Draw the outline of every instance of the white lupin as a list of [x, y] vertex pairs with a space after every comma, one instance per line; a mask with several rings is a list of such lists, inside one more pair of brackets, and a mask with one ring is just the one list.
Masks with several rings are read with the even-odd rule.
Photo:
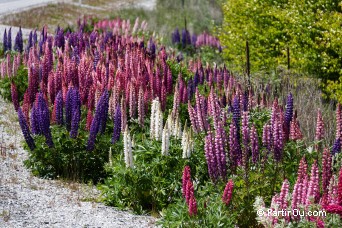
[[155, 114], [156, 110], [155, 112], [156, 106], [156, 99], [152, 101], [151, 111], [150, 124], [150, 136], [152, 140], [155, 136]]
[[128, 128], [127, 124], [124, 133], [124, 155], [125, 163], [127, 168], [133, 168], [133, 161], [132, 148], [132, 144], [130, 134]]
[[171, 112], [170, 111], [167, 119], [167, 122], [169, 133], [171, 128], [172, 130], [173, 128], [173, 121]]
[[112, 149], [110, 146], [109, 155], [109, 165], [112, 166]]
[[154, 125], [155, 129], [154, 131], [155, 135], [155, 139], [157, 140], [161, 140], [163, 128], [163, 116], [160, 103], [157, 99], [156, 105], [155, 116], [154, 121], [155, 121]]
[[168, 126], [167, 122], [163, 130], [162, 137], [162, 155], [167, 156], [169, 155], [169, 140], [170, 136]]
[[157, 98], [152, 101], [151, 113], [150, 128], [150, 135], [151, 139], [161, 140], [162, 136], [163, 128], [163, 114], [161, 109], [161, 105], [158, 99], [159, 98]]
[[190, 128], [190, 132], [187, 127], [187, 124], [185, 123], [183, 132], [182, 137], [181, 143], [183, 152], [183, 154], [182, 158], [188, 158], [190, 157], [192, 152], [194, 149], [194, 142], [192, 138], [192, 133]]

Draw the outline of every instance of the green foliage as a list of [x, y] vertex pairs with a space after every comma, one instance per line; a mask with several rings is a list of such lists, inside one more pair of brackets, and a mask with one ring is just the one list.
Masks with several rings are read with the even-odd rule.
[[28, 86], [28, 73], [26, 68], [24, 68], [24, 65], [21, 65], [18, 70], [16, 75], [11, 78], [5, 77], [2, 79], [0, 79], [0, 95], [5, 99], [9, 101], [12, 101], [11, 94], [11, 81], [12, 79], [17, 88], [18, 92], [18, 98], [20, 103], [24, 99], [24, 94]]
[[[171, 205], [166, 209], [162, 211], [163, 217], [157, 222], [164, 227], [234, 227], [236, 224], [236, 218], [238, 213], [232, 204], [226, 205], [222, 202], [222, 196], [225, 185], [225, 183], [220, 183], [214, 186], [212, 183], [208, 183], [204, 186], [201, 186], [195, 189], [195, 197], [197, 201], [197, 205], [198, 211], [197, 215], [193, 216], [189, 216], [188, 207], [186, 203], [184, 198], [179, 198], [175, 203]], [[236, 200], [234, 192], [233, 194], [232, 201]]]
[[183, 62], [179, 62], [179, 63], [174, 60], [167, 60], [167, 64], [168, 64], [171, 70], [174, 82], [175, 83], [177, 79], [179, 74], [181, 74], [182, 78], [186, 81], [193, 77], [194, 73], [190, 71], [187, 67]]
[[161, 153], [161, 142], [153, 140], [146, 139], [145, 135], [135, 134], [134, 140], [136, 145], [133, 149], [134, 168], [127, 168], [124, 162], [124, 158], [122, 144], [114, 145], [113, 149], [114, 153], [112, 164], [107, 166], [108, 176], [103, 185], [100, 186], [103, 196], [103, 200], [106, 204], [122, 208], [131, 208], [137, 213], [141, 214], [147, 211], [157, 212], [168, 206], [168, 205], [181, 197], [181, 184], [182, 172], [185, 165], [190, 165], [193, 175], [198, 176], [198, 181], [202, 183], [207, 179], [206, 163], [204, 159], [204, 154], [198, 147], [189, 159], [182, 159], [182, 149], [180, 144], [180, 140], [172, 138], [170, 141], [170, 147], [169, 156], [163, 156]]
[[275, 1], [264, 0], [260, 1], [248, 0], [238, 0], [236, 1], [226, 1], [223, 5], [223, 10], [224, 18], [222, 27], [217, 28], [221, 43], [225, 47], [224, 52], [224, 57], [231, 63], [231, 68], [241, 71], [245, 70], [245, 44], [247, 40], [249, 41], [251, 66], [252, 72], [257, 72], [261, 71], [266, 72], [274, 71], [278, 65], [287, 65], [287, 47], [290, 51], [290, 61], [291, 69], [301, 72], [308, 73], [319, 77], [325, 80], [336, 80], [341, 74], [341, 66], [342, 40], [340, 39], [342, 31], [340, 26], [342, 21], [341, 6], [338, 1], [334, 0], [304, 1], [297, 0], [288, 2], [279, 0]]
[[51, 129], [54, 144], [54, 148], [50, 148], [46, 145], [44, 136], [38, 135], [34, 137], [35, 143], [37, 147], [32, 151], [29, 150], [29, 158], [24, 162], [26, 167], [32, 170], [33, 174], [46, 178], [58, 178], [69, 179], [82, 182], [87, 182], [91, 180], [95, 183], [99, 182], [105, 175], [104, 165], [108, 160], [108, 153], [110, 145], [111, 136], [108, 134], [101, 135], [101, 137], [97, 137], [94, 150], [90, 152], [86, 150], [89, 132], [79, 128], [79, 134], [76, 139], [70, 138], [69, 133], [64, 127], [53, 125]]

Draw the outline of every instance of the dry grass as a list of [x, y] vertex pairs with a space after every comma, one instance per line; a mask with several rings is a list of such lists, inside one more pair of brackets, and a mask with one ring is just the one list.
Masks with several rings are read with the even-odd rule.
[[[99, 7], [102, 7], [113, 4], [113, 3], [115, 4], [117, 4], [123, 1], [121, 0], [81, 0], [82, 4], [87, 5]], [[134, 0], [127, 0], [124, 2], [134, 2]], [[73, 0], [74, 3], [79, 3], [79, 0]]]
[[266, 83], [270, 83], [272, 86], [272, 92], [270, 101], [273, 102], [274, 97], [278, 97], [279, 103], [285, 107], [287, 97], [290, 92], [292, 93], [294, 101], [294, 109], [297, 113], [297, 118], [300, 124], [300, 128], [304, 137], [304, 142], [311, 144], [315, 139], [317, 115], [318, 110], [321, 110], [323, 119], [325, 126], [325, 136], [323, 145], [328, 147], [331, 146], [335, 139], [336, 122], [335, 111], [336, 105], [332, 102], [325, 101], [322, 97], [322, 92], [320, 88], [320, 81], [317, 79], [308, 77], [304, 75], [299, 75], [294, 72], [288, 71], [280, 67], [279, 67], [276, 75], [270, 75], [263, 79], [260, 78], [265, 76], [258, 75], [254, 78], [252, 78], [252, 84], [255, 85], [255, 92], [260, 93], [263, 89]]
[[82, 17], [85, 15], [97, 15], [103, 12], [100, 12], [97, 10], [78, 7], [68, 4], [62, 3], [57, 4], [50, 4], [46, 6], [36, 8], [10, 15], [4, 16], [0, 21], [2, 24], [6, 24], [14, 26], [20, 26], [26, 28], [36, 28], [41, 29], [44, 25], [48, 25], [50, 31], [54, 31], [57, 26], [66, 27], [74, 25], [78, 18]]

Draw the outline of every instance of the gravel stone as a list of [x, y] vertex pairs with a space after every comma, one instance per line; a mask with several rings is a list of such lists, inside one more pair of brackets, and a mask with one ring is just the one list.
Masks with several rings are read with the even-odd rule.
[[46, 227], [113, 227], [155, 227], [155, 218], [148, 216], [142, 216], [134, 215], [128, 211], [120, 211], [115, 208], [106, 206], [93, 200], [91, 201], [84, 201], [84, 199], [95, 198], [99, 193], [95, 187], [71, 182], [41, 179], [32, 175], [29, 170], [24, 167], [23, 162], [27, 158], [28, 154], [21, 146], [21, 142], [23, 138], [19, 125], [17, 121], [16, 113], [12, 104], [6, 102], [0, 96], [0, 227], [12, 228], [23, 227], [27, 228]]

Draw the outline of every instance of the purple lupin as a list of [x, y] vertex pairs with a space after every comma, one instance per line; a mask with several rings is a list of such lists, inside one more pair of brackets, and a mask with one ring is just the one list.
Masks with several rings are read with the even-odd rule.
[[81, 115], [81, 104], [80, 95], [77, 89], [74, 89], [72, 100], [72, 115], [71, 126], [70, 137], [72, 138], [76, 138], [78, 133], [79, 124]]
[[62, 125], [64, 124], [63, 115], [63, 100], [62, 91], [59, 91], [55, 99], [55, 107], [56, 105], [55, 110], [56, 122], [58, 125]]
[[26, 121], [25, 117], [20, 107], [19, 106], [18, 113], [18, 117], [20, 126], [22, 130], [22, 132], [24, 136], [25, 140], [31, 151], [35, 149], [35, 147], [36, 147], [33, 139], [30, 133], [29, 128]]
[[114, 116], [114, 126], [112, 140], [112, 144], [113, 144], [119, 140], [120, 139], [121, 127], [121, 112], [120, 105], [117, 105]]
[[42, 93], [39, 93], [38, 98], [38, 116], [39, 126], [40, 130], [45, 137], [46, 139], [46, 143], [50, 148], [54, 146], [54, 144], [52, 140], [52, 137], [50, 127], [50, 115], [48, 106], [44, 98]]

